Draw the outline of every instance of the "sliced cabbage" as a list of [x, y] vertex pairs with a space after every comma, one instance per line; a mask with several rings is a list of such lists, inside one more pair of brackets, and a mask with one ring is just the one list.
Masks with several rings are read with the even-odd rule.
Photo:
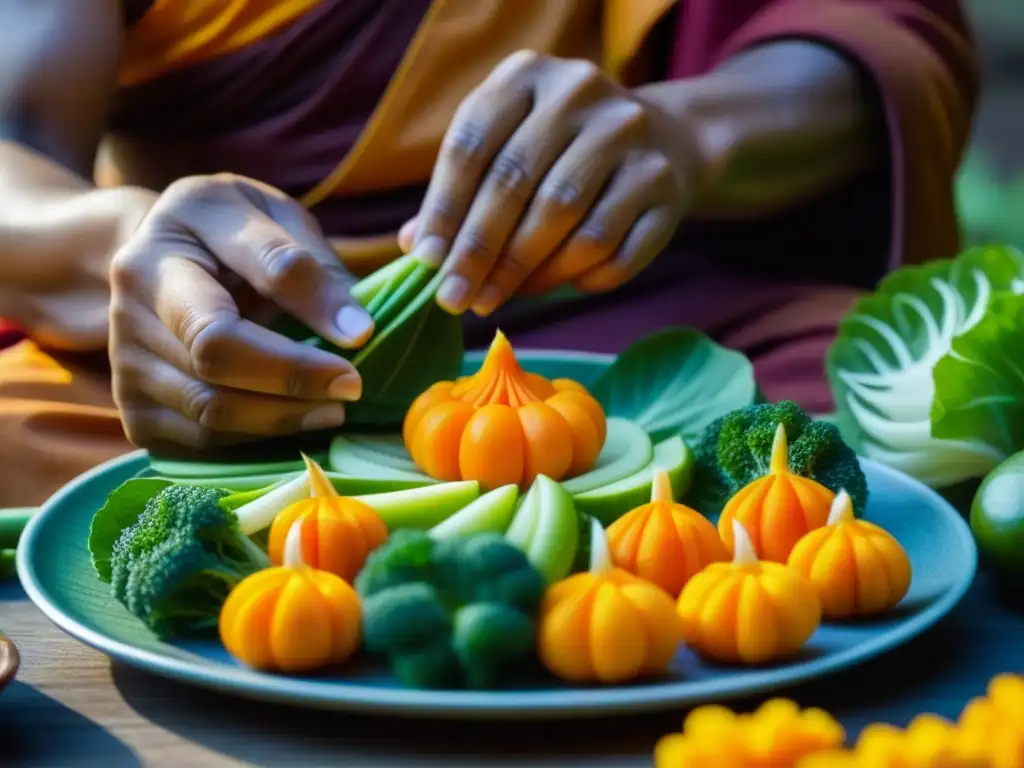
[[968, 250], [955, 259], [900, 269], [883, 280], [876, 292], [860, 301], [843, 321], [827, 358], [828, 374], [845, 437], [861, 455], [892, 466], [937, 489], [985, 474], [1004, 457], [1004, 452], [986, 440], [962, 430], [943, 438], [933, 434], [931, 414], [935, 391], [934, 367], [951, 351], [955, 339], [981, 323], [995, 295], [1024, 293], [1024, 255], [1010, 247], [988, 246]]

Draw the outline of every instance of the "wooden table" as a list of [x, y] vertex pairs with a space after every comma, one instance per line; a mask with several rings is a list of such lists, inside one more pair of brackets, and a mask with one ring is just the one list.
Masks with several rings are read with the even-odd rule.
[[[67, 636], [50, 624], [13, 583], [0, 586], [0, 626], [19, 646], [23, 663], [16, 681], [0, 695], [0, 767], [153, 766], [346, 766], [612, 766], [651, 765], [651, 749], [660, 735], [678, 728], [684, 712], [628, 719], [535, 725], [513, 724], [458, 724], [361, 717], [281, 708], [200, 691], [118, 665]], [[927, 635], [884, 658], [827, 681], [785, 692], [803, 704], [824, 706], [841, 718], [851, 734], [875, 719], [904, 724], [917, 712], [929, 711], [952, 717], [999, 672], [1024, 668], [1024, 612], [998, 597], [990, 580], [982, 574], [955, 614]], [[751, 701], [735, 705], [746, 709], [759, 703]]]

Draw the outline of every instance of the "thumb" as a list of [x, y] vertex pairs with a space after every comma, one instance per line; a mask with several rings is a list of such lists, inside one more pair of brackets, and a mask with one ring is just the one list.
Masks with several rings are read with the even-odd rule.
[[398, 238], [398, 243], [403, 253], [407, 253], [412, 249], [418, 223], [418, 216], [411, 219], [403, 225], [399, 231]]

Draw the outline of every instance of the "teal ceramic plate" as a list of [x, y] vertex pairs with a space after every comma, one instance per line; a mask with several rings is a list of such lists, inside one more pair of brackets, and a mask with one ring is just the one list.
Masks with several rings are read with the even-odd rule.
[[[48, 617], [69, 634], [124, 663], [191, 684], [267, 701], [356, 712], [447, 718], [573, 718], [677, 708], [770, 691], [833, 673], [877, 656], [924, 632], [952, 609], [967, 591], [976, 570], [977, 553], [968, 528], [957, 512], [932, 490], [892, 470], [864, 460], [871, 496], [866, 518], [887, 528], [903, 544], [912, 561], [913, 579], [909, 595], [894, 614], [875, 622], [822, 626], [809, 642], [803, 655], [783, 665], [754, 669], [732, 668], [711, 665], [682, 649], [667, 677], [636, 684], [612, 687], [577, 687], [544, 679], [524, 680], [512, 689], [498, 692], [420, 691], [399, 687], [382, 667], [363, 662], [340, 673], [307, 677], [281, 677], [252, 671], [233, 662], [216, 639], [167, 644], [158, 640], [109, 596], [108, 587], [96, 578], [85, 546], [91, 518], [111, 490], [149, 466], [145, 453], [135, 453], [95, 468], [59, 491], [30, 523], [19, 548], [18, 571], [27, 593]], [[608, 363], [608, 358], [577, 354], [523, 353], [523, 364], [541, 374], [573, 377], [589, 384]]]

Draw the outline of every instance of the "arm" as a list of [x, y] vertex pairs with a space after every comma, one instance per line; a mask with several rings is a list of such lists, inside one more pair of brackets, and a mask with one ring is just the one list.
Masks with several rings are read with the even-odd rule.
[[837, 52], [857, 65], [876, 95], [883, 131], [878, 134], [876, 161], [888, 168], [888, 189], [892, 207], [891, 266], [953, 256], [960, 246], [952, 183], [969, 134], [979, 86], [978, 64], [962, 3], [952, 0], [762, 0], [760, 13], [749, 15], [739, 28], [719, 29], [721, 36], [698, 57], [690, 57], [680, 43], [669, 76], [684, 77], [709, 64], [728, 67], [768, 46], [781, 45], [784, 40], [802, 39]]
[[0, 11], [0, 204], [0, 316], [15, 321], [40, 342], [60, 347], [101, 349], [107, 338], [108, 266], [112, 254], [125, 242], [157, 196], [152, 192], [128, 188], [98, 190], [91, 184], [92, 169], [114, 87], [122, 32], [120, 3], [115, 0], [38, 0], [32, 3], [4, 3]]
[[828, 48], [805, 41], [779, 41], [739, 53], [705, 76], [653, 84], [636, 89], [637, 96], [671, 116], [678, 125], [691, 125], [689, 137], [696, 145], [692, 154], [699, 159], [695, 198], [689, 215], [744, 217], [768, 215], [806, 200], [843, 183], [878, 159], [879, 119], [872, 94], [853, 64]]

